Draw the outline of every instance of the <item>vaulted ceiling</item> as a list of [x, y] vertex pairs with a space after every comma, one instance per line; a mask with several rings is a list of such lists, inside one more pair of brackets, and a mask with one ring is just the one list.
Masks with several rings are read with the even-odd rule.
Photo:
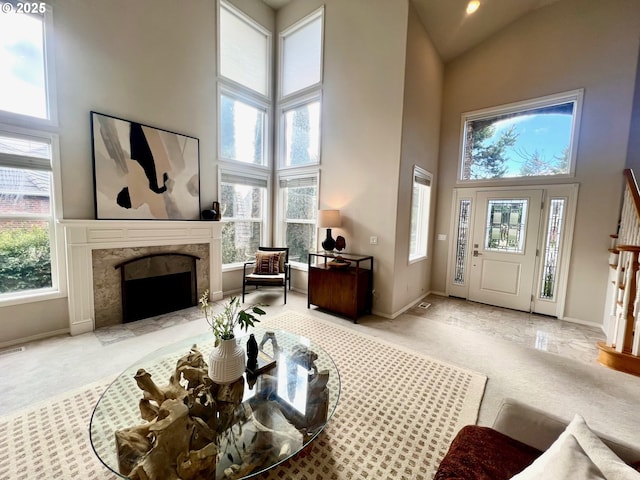
[[[481, 42], [527, 13], [541, 7], [560, 0], [481, 0], [480, 8], [470, 16], [465, 13], [468, 0], [411, 0], [415, 6], [420, 18], [442, 59], [446, 63]], [[276, 10], [293, 0], [263, 0], [267, 4]]]
[[531, 11], [560, 0], [482, 0], [479, 9], [471, 15], [466, 15], [466, 7], [469, 0], [412, 0], [418, 12], [420, 18], [442, 59], [446, 63], [494, 34], [519, 18]]

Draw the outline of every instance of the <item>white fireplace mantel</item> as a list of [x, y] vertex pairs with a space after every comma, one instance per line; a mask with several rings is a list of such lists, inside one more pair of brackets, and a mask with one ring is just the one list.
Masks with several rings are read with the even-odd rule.
[[67, 259], [68, 279], [68, 299], [70, 334], [76, 335], [93, 331], [95, 327], [92, 251], [98, 249], [163, 246], [168, 245], [209, 244], [209, 266], [210, 278], [209, 283], [210, 299], [215, 300], [222, 299], [222, 259], [221, 236], [223, 223], [207, 221], [108, 220], [63, 220], [59, 223], [64, 227]]

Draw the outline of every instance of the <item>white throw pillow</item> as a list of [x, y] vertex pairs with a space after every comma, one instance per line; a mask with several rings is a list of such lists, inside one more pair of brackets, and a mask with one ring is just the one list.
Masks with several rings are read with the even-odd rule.
[[582, 417], [577, 415], [568, 427], [569, 432], [575, 437], [582, 448], [589, 457], [598, 467], [602, 472], [607, 480], [640, 480], [640, 473], [625, 463], [608, 447], [604, 444], [596, 434], [592, 432]]
[[543, 455], [537, 458], [529, 467], [513, 477], [514, 480], [531, 480], [535, 479], [558, 480], [573, 478], [584, 480], [640, 480], [640, 473], [627, 465], [619, 458], [589, 429], [581, 415], [576, 415], [572, 421], [565, 430]]
[[564, 480], [568, 479], [595, 480], [607, 480], [597, 467], [589, 458], [573, 435], [559, 436], [559, 439], [544, 454], [539, 457], [527, 468], [512, 478], [514, 480]]

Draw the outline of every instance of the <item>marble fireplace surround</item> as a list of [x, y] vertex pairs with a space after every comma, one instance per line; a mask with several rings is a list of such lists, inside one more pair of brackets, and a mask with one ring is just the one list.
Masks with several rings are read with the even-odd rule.
[[120, 259], [123, 253], [131, 252], [133, 256], [154, 251], [202, 251], [203, 244], [208, 247], [208, 277], [198, 281], [198, 291], [209, 288], [211, 300], [218, 300], [222, 298], [222, 282], [221, 235], [223, 223], [205, 221], [107, 220], [64, 220], [60, 222], [64, 229], [67, 261], [69, 325], [71, 335], [78, 335], [95, 330], [96, 326], [96, 298], [94, 294], [94, 253], [111, 252]]

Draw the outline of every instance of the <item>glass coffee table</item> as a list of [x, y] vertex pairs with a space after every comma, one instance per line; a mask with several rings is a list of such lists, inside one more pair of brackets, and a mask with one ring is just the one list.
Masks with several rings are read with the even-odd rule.
[[[160, 349], [141, 359], [117, 377], [97, 402], [90, 423], [90, 440], [96, 455], [107, 468], [122, 478], [189, 478], [193, 478], [228, 479], [250, 478], [282, 463], [307, 448], [323, 429], [334, 413], [340, 394], [340, 377], [333, 360], [320, 346], [306, 338], [284, 331], [255, 328], [253, 332], [260, 346], [260, 358], [267, 356], [275, 360], [275, 364], [254, 375], [245, 373], [242, 379], [227, 386], [211, 385], [200, 369], [185, 365], [185, 360], [207, 362], [214, 340], [210, 333], [187, 339]], [[246, 348], [247, 335], [236, 340]], [[188, 396], [174, 395], [170, 392], [190, 391]], [[194, 388], [198, 376], [203, 383]]]

